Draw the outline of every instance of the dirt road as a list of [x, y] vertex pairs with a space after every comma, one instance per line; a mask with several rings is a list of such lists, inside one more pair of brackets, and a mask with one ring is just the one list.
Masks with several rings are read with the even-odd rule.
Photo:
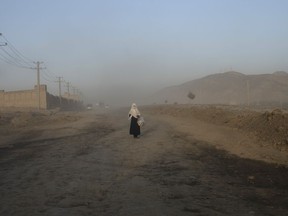
[[[112, 110], [99, 113], [93, 111], [75, 114], [80, 117], [62, 124], [50, 124], [28, 128], [23, 132], [23, 136], [18, 135], [13, 138], [2, 135], [0, 154], [0, 215], [51, 215], [56, 216], [107, 215], [147, 215], [151, 216], [208, 215], [214, 216], [231, 215], [240, 216], [253, 215], [266, 216], [271, 215], [284, 216], [288, 215], [288, 171], [284, 166], [243, 158], [230, 154], [213, 143], [213, 139], [206, 139], [199, 125], [197, 134], [175, 121], [159, 118], [150, 113], [145, 115], [146, 124], [142, 131], [141, 139], [135, 139], [128, 135], [129, 122], [127, 118], [127, 110]], [[217, 143], [227, 140], [222, 136], [217, 138]], [[209, 132], [213, 133], [213, 129], [209, 128]], [[215, 127], [215, 131], [220, 130]]]

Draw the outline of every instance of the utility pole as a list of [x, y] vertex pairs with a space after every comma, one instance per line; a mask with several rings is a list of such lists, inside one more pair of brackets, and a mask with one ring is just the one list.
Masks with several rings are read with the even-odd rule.
[[61, 89], [61, 84], [63, 77], [57, 77], [58, 79], [59, 80], [55, 82], [58, 82], [59, 86], [59, 96], [60, 108], [62, 106], [62, 102]]
[[70, 99], [70, 87], [71, 83], [70, 82], [66, 82], [66, 84], [68, 95], [68, 99]]
[[37, 80], [38, 96], [38, 110], [40, 110], [40, 99], [41, 101], [40, 97], [41, 99], [40, 94], [40, 69], [44, 69], [45, 68], [41, 68], [40, 65], [41, 64], [44, 62], [40, 62], [38, 61], [33, 63], [36, 64], [36, 68], [33, 68], [37, 70]]
[[71, 89], [72, 87], [73, 95], [73, 99], [75, 102], [76, 98], [76, 91], [77, 91], [76, 87], [72, 86]]
[[73, 94], [74, 96], [76, 93], [76, 87], [73, 86], [72, 88]]

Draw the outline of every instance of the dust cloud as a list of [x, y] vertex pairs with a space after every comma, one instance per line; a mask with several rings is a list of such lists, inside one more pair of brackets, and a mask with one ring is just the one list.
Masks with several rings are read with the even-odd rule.
[[86, 95], [85, 93], [84, 103], [88, 103], [93, 104], [101, 103], [112, 107], [130, 107], [131, 104], [135, 102], [135, 103], [139, 105], [143, 105], [147, 103], [147, 98], [151, 95], [153, 90], [148, 89], [150, 88], [145, 89], [144, 87], [130, 86], [108, 86], [104, 87], [99, 87], [89, 88], [85, 89]]

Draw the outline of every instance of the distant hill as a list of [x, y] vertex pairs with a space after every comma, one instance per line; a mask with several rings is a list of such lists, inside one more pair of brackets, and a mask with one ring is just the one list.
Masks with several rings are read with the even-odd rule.
[[[277, 104], [288, 103], [288, 73], [283, 71], [279, 71], [272, 74], [251, 75], [247, 75], [234, 71], [228, 71], [228, 72], [210, 75], [203, 78], [194, 80], [175, 86], [165, 88], [157, 92], [148, 99], [149, 103], [164, 104], [164, 103], [171, 104], [177, 103], [180, 104], [192, 103], [199, 104], [227, 104], [231, 105], [252, 104], [260, 105], [271, 104]], [[196, 97], [192, 100], [187, 97], [189, 92], [192, 92]]]

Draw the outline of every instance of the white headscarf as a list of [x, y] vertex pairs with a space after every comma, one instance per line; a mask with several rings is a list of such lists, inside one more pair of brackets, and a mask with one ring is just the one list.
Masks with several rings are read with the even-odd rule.
[[129, 115], [133, 116], [133, 117], [137, 118], [137, 116], [140, 116], [140, 113], [138, 109], [136, 104], [134, 103], [133, 102], [130, 110], [128, 114]]

